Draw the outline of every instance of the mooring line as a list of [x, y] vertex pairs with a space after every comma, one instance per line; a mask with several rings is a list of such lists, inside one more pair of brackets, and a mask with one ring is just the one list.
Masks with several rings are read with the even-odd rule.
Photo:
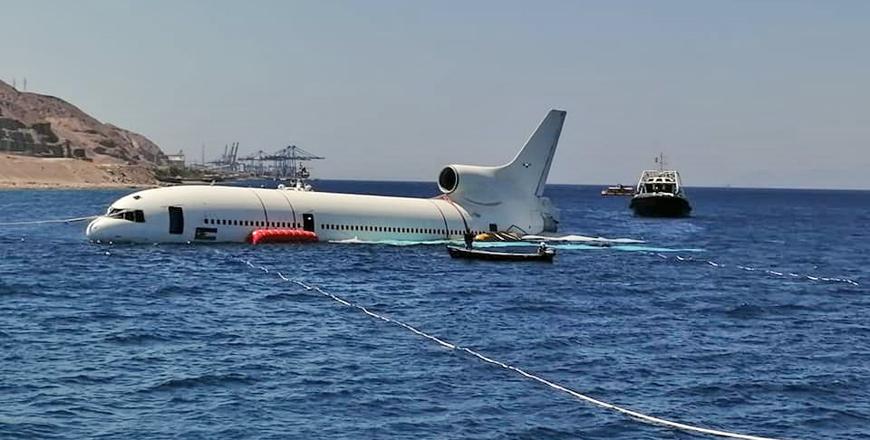
[[[804, 279], [816, 282], [843, 283], [858, 287], [861, 284], [856, 281], [848, 278], [826, 277], [816, 275], [802, 274], [791, 272], [785, 273], [783, 272], [741, 265], [734, 265], [733, 267], [739, 270], [750, 272], [760, 272], [774, 277]], [[683, 257], [679, 255], [674, 255], [673, 260], [681, 262], [693, 262], [705, 264], [717, 268], [726, 268], [730, 266], [723, 263], [710, 260], [701, 260], [695, 259], [691, 256]], [[672, 258], [662, 253], [650, 253], [664, 260], [670, 260]]]
[[101, 216], [98, 215], [94, 215], [92, 216], [63, 219], [40, 220], [32, 221], [6, 222], [0, 223], [0, 226], [11, 226], [34, 225], [41, 224], [64, 223], [70, 223], [91, 220]]
[[[355, 309], [373, 318], [399, 326], [419, 336], [432, 341], [448, 349], [467, 353], [484, 362], [507, 370], [596, 406], [614, 411], [645, 423], [671, 428], [687, 432], [747, 440], [775, 440], [770, 438], [718, 430], [685, 424], [645, 414], [590, 397], [567, 387], [528, 372], [520, 368], [497, 360], [484, 355], [472, 349], [455, 344], [427, 333], [399, 320], [374, 312], [363, 306], [350, 301], [323, 289], [318, 286], [309, 284], [303, 281], [288, 278], [280, 272], [276, 272], [277, 276], [284, 281], [290, 282], [309, 291], [315, 292], [345, 306]], [[259, 269], [266, 273], [270, 271], [264, 266], [256, 266], [249, 260], [236, 257], [235, 260], [255, 269]]]

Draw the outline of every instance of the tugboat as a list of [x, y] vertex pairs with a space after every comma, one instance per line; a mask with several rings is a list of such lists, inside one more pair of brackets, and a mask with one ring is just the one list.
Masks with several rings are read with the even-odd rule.
[[637, 187], [635, 196], [631, 199], [630, 207], [637, 216], [648, 217], [685, 217], [690, 215], [692, 208], [682, 188], [679, 173], [675, 170], [665, 170], [664, 157], [661, 153], [655, 160], [659, 165], [659, 170], [645, 170], [640, 177]]

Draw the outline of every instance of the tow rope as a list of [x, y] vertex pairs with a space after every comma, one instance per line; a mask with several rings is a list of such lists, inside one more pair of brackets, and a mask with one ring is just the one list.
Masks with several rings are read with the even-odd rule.
[[[287, 277], [279, 271], [274, 271], [275, 275], [285, 282], [290, 282], [308, 291], [317, 293], [347, 307], [355, 309], [371, 317], [400, 327], [416, 335], [431, 341], [447, 349], [466, 353], [484, 362], [516, 373], [526, 378], [567, 394], [573, 397], [599, 407], [622, 414], [644, 423], [660, 426], [692, 433], [746, 440], [774, 440], [773, 438], [756, 436], [706, 428], [673, 421], [649, 415], [593, 398], [579, 392], [526, 371], [520, 368], [486, 356], [470, 348], [464, 347], [427, 333], [406, 323], [372, 311], [361, 305], [352, 302], [315, 285]], [[253, 269], [258, 269], [267, 274], [274, 272], [262, 265], [258, 266], [246, 259], [235, 257], [233, 260], [244, 264]]]
[[83, 221], [91, 220], [101, 216], [99, 215], [91, 215], [93, 216], [82, 217], [63, 219], [56, 219], [44, 220], [30, 221], [8, 222], [4, 222], [0, 223], [0, 226], [9, 226], [32, 225], [42, 224], [61, 223], [73, 223]]

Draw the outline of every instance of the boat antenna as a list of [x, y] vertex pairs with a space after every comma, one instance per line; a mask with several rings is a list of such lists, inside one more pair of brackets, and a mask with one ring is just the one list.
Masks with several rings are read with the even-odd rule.
[[659, 171], [664, 171], [665, 165], [665, 159], [664, 155], [660, 151], [659, 157], [658, 155], [655, 159], [655, 164], [656, 162], [659, 166]]

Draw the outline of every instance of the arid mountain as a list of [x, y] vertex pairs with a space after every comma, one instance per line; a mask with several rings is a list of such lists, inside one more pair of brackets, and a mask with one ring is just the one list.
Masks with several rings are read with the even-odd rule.
[[158, 146], [143, 136], [97, 120], [70, 103], [56, 97], [27, 92], [21, 92], [0, 80], [0, 153], [14, 153], [34, 156], [89, 159], [99, 164], [155, 166], [164, 164], [167, 158]]

